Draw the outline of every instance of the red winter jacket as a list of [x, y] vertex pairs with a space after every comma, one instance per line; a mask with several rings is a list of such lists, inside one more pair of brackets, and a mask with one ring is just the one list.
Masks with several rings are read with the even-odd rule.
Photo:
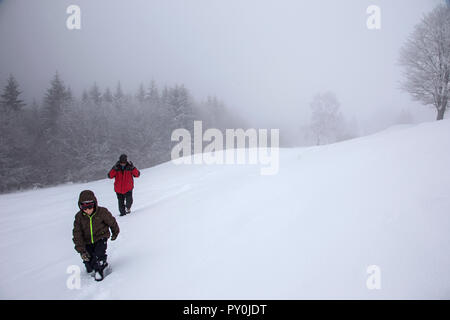
[[140, 177], [140, 171], [131, 164], [133, 163], [128, 163], [122, 171], [122, 169], [118, 162], [113, 168], [112, 168], [108, 174], [108, 177], [111, 179], [115, 177], [114, 188], [115, 192], [120, 194], [124, 194], [133, 189], [134, 185], [133, 177]]

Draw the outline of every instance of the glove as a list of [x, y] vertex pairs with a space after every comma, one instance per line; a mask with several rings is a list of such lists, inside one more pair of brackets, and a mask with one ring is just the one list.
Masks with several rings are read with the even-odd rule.
[[117, 240], [116, 239], [118, 235], [119, 234], [113, 234], [111, 237], [111, 241]]
[[130, 166], [132, 171], [134, 168], [135, 168], [132, 162], [130, 161], [128, 161], [128, 162]]
[[90, 261], [91, 257], [88, 252], [85, 252], [81, 253], [81, 256], [82, 260], [86, 262]]

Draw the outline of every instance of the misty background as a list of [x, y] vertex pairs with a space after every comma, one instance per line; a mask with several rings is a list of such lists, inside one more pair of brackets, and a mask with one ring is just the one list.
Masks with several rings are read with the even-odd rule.
[[[298, 146], [322, 143], [308, 137], [312, 116], [311, 107], [323, 99], [338, 107], [350, 130], [342, 138], [350, 138], [375, 132], [397, 123], [412, 123], [434, 120], [433, 109], [412, 101], [411, 97], [400, 89], [401, 69], [398, 65], [399, 50], [422, 17], [443, 0], [339, 0], [304, 1], [292, 0], [271, 1], [250, 0], [130, 1], [2, 0], [0, 4], [0, 88], [7, 85], [9, 76], [14, 75], [26, 110], [33, 110], [26, 121], [41, 120], [28, 134], [35, 137], [47, 123], [43, 111], [50, 103], [48, 94], [58, 77], [71, 97], [74, 107], [64, 115], [67, 129], [76, 118], [75, 111], [85, 112], [89, 108], [97, 112], [95, 96], [103, 97], [108, 89], [113, 96], [119, 86], [127, 98], [101, 102], [104, 114], [116, 114], [117, 119], [110, 121], [106, 136], [110, 139], [116, 123], [120, 123], [120, 112], [133, 109], [134, 119], [142, 119], [151, 104], [153, 115], [150, 119], [161, 117], [159, 123], [168, 123], [165, 135], [158, 131], [160, 149], [154, 152], [155, 145], [146, 150], [158, 155], [151, 158], [141, 157], [139, 165], [144, 168], [166, 160], [170, 144], [169, 130], [195, 119], [204, 119], [210, 126], [234, 128], [238, 127], [279, 128], [282, 146]], [[81, 174], [98, 179], [124, 147], [133, 137], [133, 131], [126, 132], [136, 124], [131, 121], [119, 129], [127, 138], [117, 138], [112, 142], [117, 148], [103, 145], [106, 162], [99, 158], [94, 168]], [[81, 30], [68, 30], [66, 8], [73, 3], [81, 7]], [[381, 7], [381, 30], [368, 30], [366, 23], [369, 16], [365, 11], [370, 4]], [[159, 99], [166, 87], [166, 100], [148, 104], [139, 100], [139, 88], [147, 90], [153, 85], [157, 86]], [[176, 111], [180, 94], [190, 101], [185, 118], [180, 120]], [[14, 182], [6, 189], [28, 187], [30, 183], [23, 168], [18, 168], [26, 184]], [[60, 182], [57, 176], [51, 179], [35, 178], [31, 185]], [[71, 171], [62, 181], [76, 181], [84, 178]], [[82, 166], [89, 165], [89, 159], [74, 159]], [[45, 152], [38, 157], [51, 165], [52, 158], [45, 159]], [[2, 165], [6, 175], [8, 158], [4, 157]], [[161, 114], [170, 105], [174, 114]], [[84, 117], [77, 120], [86, 124], [93, 119]], [[138, 143], [130, 151], [143, 149]], [[212, 106], [220, 106], [220, 111], [211, 111]], [[147, 123], [141, 123], [136, 129], [147, 127]], [[13, 148], [6, 152], [21, 154]], [[226, 119], [219, 123], [216, 118]], [[73, 155], [61, 162], [66, 163]]]

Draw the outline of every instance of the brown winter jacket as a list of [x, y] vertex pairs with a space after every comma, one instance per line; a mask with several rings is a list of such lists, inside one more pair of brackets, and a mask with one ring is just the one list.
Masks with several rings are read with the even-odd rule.
[[119, 234], [120, 230], [116, 220], [112, 214], [106, 208], [97, 206], [97, 200], [93, 192], [85, 189], [80, 195], [79, 204], [84, 201], [93, 200], [95, 201], [95, 211], [89, 216], [81, 210], [75, 215], [75, 218], [73, 230], [73, 241], [75, 245], [75, 250], [80, 253], [86, 252], [85, 246], [88, 244], [93, 243], [101, 239], [108, 239], [111, 234], [109, 229], [111, 229], [112, 234], [117, 236]]

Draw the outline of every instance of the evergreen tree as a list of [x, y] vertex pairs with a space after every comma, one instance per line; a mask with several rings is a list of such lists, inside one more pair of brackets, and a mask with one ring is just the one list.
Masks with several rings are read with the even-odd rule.
[[67, 98], [67, 103], [69, 103], [70, 104], [74, 99], [72, 91], [70, 85], [67, 89], [66, 93], [67, 95], [66, 100]]
[[7, 81], [7, 85], [5, 86], [4, 91], [1, 97], [0, 103], [6, 112], [13, 111], [18, 111], [22, 109], [25, 105], [24, 101], [18, 98], [21, 93], [22, 93], [19, 89], [18, 83], [12, 75], [10, 75]]
[[164, 104], [168, 104], [169, 102], [169, 90], [167, 86], [164, 86], [164, 87], [161, 97], [161, 103]]
[[61, 181], [61, 177], [64, 177], [64, 173], [66, 169], [70, 164], [68, 156], [68, 149], [70, 149], [71, 137], [67, 135], [66, 118], [68, 118], [69, 106], [73, 102], [70, 98], [70, 94], [60, 77], [58, 73], [56, 73], [44, 98], [43, 105], [42, 119], [43, 129], [42, 138], [37, 146], [36, 155], [45, 165], [40, 172], [41, 177], [40, 181], [47, 185]]
[[124, 98], [124, 94], [122, 90], [120, 81], [119, 81], [117, 86], [116, 89], [114, 96], [114, 98], [117, 102], [118, 101]]
[[139, 87], [138, 91], [136, 95], [136, 97], [138, 101], [141, 105], [144, 103], [146, 97], [146, 93], [144, 87], [145, 86], [141, 83]]
[[104, 100], [108, 103], [109, 103], [113, 102], [113, 96], [109, 88], [108, 87], [105, 91], [105, 93], [103, 95]]
[[154, 80], [152, 80], [149, 89], [148, 87], [148, 92], [146, 96], [146, 100], [147, 100], [152, 104], [154, 105], [160, 103], [160, 97], [158, 88]]
[[101, 104], [102, 100], [102, 95], [95, 81], [94, 84], [90, 90], [89, 93], [89, 97], [92, 102], [97, 106], [98, 106]]
[[193, 107], [191, 99], [189, 94], [186, 88], [182, 85], [180, 86], [176, 85], [175, 88], [172, 88], [169, 93], [169, 104], [173, 113], [174, 119], [174, 123], [177, 128], [184, 128], [190, 130], [193, 125], [193, 119], [194, 121], [193, 112]]
[[116, 88], [115, 92], [113, 96], [114, 102], [114, 104], [117, 109], [121, 109], [124, 103], [125, 96], [122, 90], [120, 81], [119, 81]]
[[57, 73], [56, 73], [46, 94], [44, 100], [44, 116], [47, 121], [47, 125], [51, 128], [55, 126], [58, 118], [61, 114], [70, 101], [70, 94], [67, 90], [64, 84]]
[[82, 95], [82, 100], [83, 104], [87, 104], [89, 101], [89, 96], [86, 90], [83, 90]]

